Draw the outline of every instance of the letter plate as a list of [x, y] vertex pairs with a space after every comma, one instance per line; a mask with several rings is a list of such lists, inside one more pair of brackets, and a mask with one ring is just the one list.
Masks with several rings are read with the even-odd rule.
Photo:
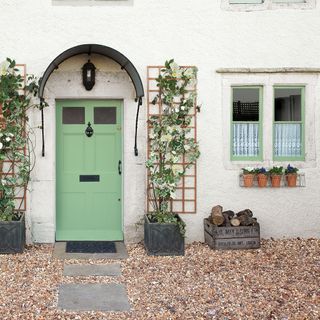
[[80, 182], [99, 182], [100, 180], [100, 175], [80, 175], [79, 178]]

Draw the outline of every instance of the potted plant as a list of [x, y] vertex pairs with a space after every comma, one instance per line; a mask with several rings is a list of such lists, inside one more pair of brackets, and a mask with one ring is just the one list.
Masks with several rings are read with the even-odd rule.
[[257, 170], [251, 167], [245, 167], [247, 168], [242, 168], [243, 179], [244, 187], [252, 187], [253, 185], [254, 178], [256, 171]]
[[283, 167], [281, 166], [273, 166], [269, 171], [269, 173], [271, 177], [271, 183], [272, 187], [280, 187], [282, 177], [283, 173]]
[[184, 246], [185, 224], [179, 216], [170, 210], [170, 201], [176, 198], [176, 190], [181, 179], [185, 174], [187, 169], [193, 165], [200, 154], [198, 144], [189, 134], [191, 130], [189, 127], [192, 119], [189, 113], [194, 108], [196, 95], [187, 91], [189, 86], [196, 81], [196, 70], [192, 68], [184, 68], [180, 67], [172, 60], [165, 62], [165, 68], [161, 70], [161, 75], [156, 79], [160, 94], [155, 97], [153, 103], [159, 102], [162, 108], [162, 112], [161, 116], [153, 116], [147, 121], [150, 128], [149, 135], [149, 141], [150, 151], [149, 156], [146, 162], [146, 166], [149, 172], [149, 184], [148, 188], [149, 196], [152, 206], [152, 211], [147, 213], [144, 220], [144, 243], [148, 254], [157, 255], [184, 255]]
[[19, 203], [18, 199], [24, 198], [30, 177], [30, 173], [33, 167], [31, 158], [32, 148], [30, 144], [30, 130], [28, 124], [27, 112], [30, 108], [38, 106], [31, 103], [32, 97], [37, 93], [37, 85], [33, 76], [28, 77], [28, 82], [25, 86], [24, 79], [19, 73], [14, 60], [8, 59], [0, 65], [0, 125], [1, 129], [0, 136], [0, 240], [0, 253], [15, 253], [23, 251], [25, 244], [25, 218], [22, 209], [23, 199]]
[[267, 186], [268, 178], [268, 174], [267, 170], [263, 167], [257, 169], [256, 170], [258, 185], [260, 188], [265, 187]]
[[288, 187], [296, 187], [297, 183], [297, 173], [299, 170], [298, 168], [294, 167], [289, 164], [285, 170], [285, 175]]

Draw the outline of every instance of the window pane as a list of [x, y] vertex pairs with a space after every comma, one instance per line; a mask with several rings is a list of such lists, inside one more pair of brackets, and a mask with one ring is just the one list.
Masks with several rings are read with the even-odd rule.
[[62, 123], [65, 124], [84, 124], [85, 122], [85, 108], [83, 107], [63, 107], [62, 119]]
[[304, 3], [307, 1], [303, 0], [272, 0], [272, 2], [277, 3]]
[[264, 1], [262, 0], [229, 0], [229, 3], [232, 4], [260, 4]]
[[275, 124], [275, 133], [274, 148], [275, 156], [292, 157], [302, 156], [302, 141], [301, 128], [301, 124]]
[[97, 124], [115, 124], [117, 123], [116, 116], [116, 107], [95, 107], [94, 110], [94, 123]]
[[233, 123], [233, 156], [259, 156], [259, 124], [251, 123], [237, 124]]
[[275, 88], [275, 121], [301, 121], [301, 89], [297, 89], [291, 88], [293, 89]]
[[233, 121], [259, 121], [259, 88], [233, 88]]

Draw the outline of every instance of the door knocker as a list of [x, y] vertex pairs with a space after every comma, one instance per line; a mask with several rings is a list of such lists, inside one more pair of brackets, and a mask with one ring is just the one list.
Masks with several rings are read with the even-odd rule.
[[85, 135], [86, 133], [87, 137], [91, 137], [93, 135], [94, 131], [92, 127], [91, 128], [91, 124], [92, 123], [88, 122], [88, 126], [85, 131]]

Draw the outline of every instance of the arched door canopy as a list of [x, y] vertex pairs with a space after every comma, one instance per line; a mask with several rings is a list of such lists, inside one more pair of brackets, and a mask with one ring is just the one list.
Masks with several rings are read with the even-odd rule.
[[122, 67], [120, 68], [125, 70], [131, 79], [134, 85], [136, 93], [136, 99], [138, 100], [144, 96], [144, 91], [142, 82], [140, 77], [134, 65], [123, 54], [112, 48], [106, 46], [95, 44], [83, 44], [71, 48], [63, 52], [54, 59], [49, 65], [45, 71], [40, 81], [39, 92], [39, 98], [43, 100], [44, 90], [47, 82], [50, 76], [55, 69], [64, 61], [74, 56], [81, 54], [99, 54], [110, 58], [119, 64]]
[[[136, 93], [136, 100], [138, 103], [137, 108], [135, 128], [135, 139], [134, 152], [135, 156], [138, 156], [137, 140], [138, 120], [140, 107], [142, 104], [142, 98], [144, 95], [144, 91], [142, 82], [140, 77], [134, 65], [130, 61], [129, 59], [115, 49], [106, 46], [95, 44], [83, 44], [71, 48], [65, 51], [56, 57], [48, 66], [40, 80], [39, 90], [38, 94], [42, 104], [44, 101], [44, 90], [47, 82], [50, 76], [55, 69], [57, 69], [62, 62], [74, 56], [81, 54], [99, 54], [110, 58], [119, 64], [122, 67], [120, 68], [125, 70], [131, 79], [134, 85]], [[45, 157], [45, 148], [44, 125], [44, 118], [43, 107], [41, 108], [42, 136], [42, 156]]]

